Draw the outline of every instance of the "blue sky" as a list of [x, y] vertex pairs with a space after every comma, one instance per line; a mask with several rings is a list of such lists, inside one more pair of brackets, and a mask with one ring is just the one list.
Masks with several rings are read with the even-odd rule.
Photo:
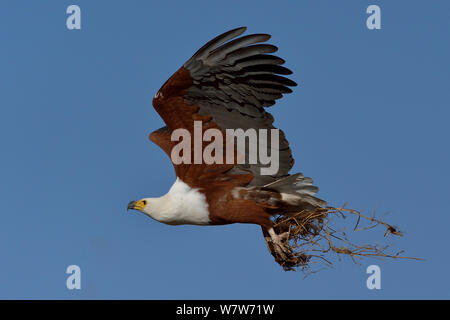
[[[0, 3], [0, 209], [0, 298], [121, 299], [320, 299], [449, 298], [448, 210], [450, 153], [449, 149], [450, 53], [448, 14], [450, 5], [447, 1], [278, 1], [188, 1], [169, 2], [143, 1], [8, 1]], [[332, 257], [335, 267], [304, 278], [302, 273], [283, 272], [269, 254], [258, 225], [235, 225], [218, 227], [166, 226], [135, 212], [125, 211], [129, 200], [165, 194], [176, 177], [166, 155], [146, 138], [149, 133], [164, 124], [151, 105], [151, 99], [165, 80], [206, 41], [223, 31], [244, 25], [250, 33], [269, 33], [299, 86], [271, 109], [277, 124], [288, 136], [296, 161], [293, 171], [313, 177], [320, 190], [320, 197], [337, 206], [347, 202], [354, 208], [367, 212], [375, 210], [387, 221], [400, 227], [407, 235], [392, 242], [396, 250], [404, 249], [407, 255], [426, 258], [425, 262], [362, 260], [358, 266], [349, 259]], [[66, 29], [66, 7], [72, 3], [82, 7], [82, 30]], [[373, 31], [366, 29], [366, 9], [371, 4], [379, 4], [382, 14], [382, 29]], [[382, 290], [366, 289], [366, 267], [372, 264], [381, 266]], [[67, 290], [65, 269], [72, 264], [80, 265], [82, 290]], [[356, 235], [357, 240], [383, 242], [383, 229], [369, 235]]]

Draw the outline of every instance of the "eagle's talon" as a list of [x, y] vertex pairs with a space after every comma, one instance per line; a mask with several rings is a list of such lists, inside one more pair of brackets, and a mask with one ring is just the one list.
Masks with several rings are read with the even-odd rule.
[[285, 240], [288, 238], [289, 234], [288, 232], [285, 232], [279, 235], [275, 233], [274, 229], [272, 228], [268, 230], [272, 244], [275, 251], [281, 258], [281, 259], [286, 260], [291, 254], [291, 252], [287, 246], [283, 244], [282, 240], [285, 239]]
[[287, 231], [283, 233], [279, 235], [278, 235], [281, 241], [282, 240], [288, 240], [289, 238], [289, 232]]

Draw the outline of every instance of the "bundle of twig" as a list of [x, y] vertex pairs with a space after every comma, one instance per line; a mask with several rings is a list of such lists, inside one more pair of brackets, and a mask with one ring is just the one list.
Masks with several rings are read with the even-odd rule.
[[[274, 224], [274, 228], [277, 234], [286, 234], [282, 244], [287, 248], [285, 256], [280, 256], [274, 249], [273, 244], [269, 239], [267, 243], [269, 250], [279, 264], [287, 271], [301, 269], [302, 271], [311, 272], [310, 264], [317, 263], [321, 263], [331, 267], [332, 264], [326, 256], [331, 252], [349, 256], [354, 260], [358, 258], [367, 257], [388, 258], [421, 259], [401, 256], [401, 252], [393, 254], [388, 253], [389, 246], [369, 245], [356, 245], [349, 241], [344, 231], [337, 231], [329, 226], [329, 221], [330, 217], [335, 215], [344, 218], [348, 215], [355, 215], [357, 219], [355, 226], [353, 230], [357, 232], [361, 219], [369, 221], [369, 226], [363, 228], [358, 230], [365, 230], [380, 226], [385, 228], [385, 236], [391, 234], [402, 237], [402, 233], [395, 227], [373, 217], [368, 217], [353, 209], [348, 209], [344, 206], [341, 208], [329, 207], [317, 208], [313, 210], [305, 210], [289, 216], [285, 215], [281, 215], [275, 218]], [[335, 242], [338, 242], [343, 245], [336, 246]]]

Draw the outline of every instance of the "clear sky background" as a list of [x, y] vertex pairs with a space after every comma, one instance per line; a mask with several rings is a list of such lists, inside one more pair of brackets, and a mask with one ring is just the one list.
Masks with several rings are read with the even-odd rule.
[[[125, 299], [207, 299], [226, 298], [297, 299], [330, 298], [341, 299], [450, 298], [448, 233], [450, 222], [449, 206], [450, 30], [448, 1], [335, 1], [124, 1], [11, 1], [0, 2], [0, 298]], [[296, 161], [293, 171], [313, 177], [320, 190], [319, 196], [337, 207], [348, 201], [350, 206], [368, 213], [376, 209], [383, 219], [400, 227], [406, 236], [392, 242], [396, 251], [404, 249], [406, 255], [426, 258], [425, 262], [363, 260], [358, 264], [331, 256], [335, 267], [304, 278], [302, 273], [284, 272], [270, 256], [258, 225], [235, 225], [218, 227], [172, 226], [162, 225], [137, 212], [126, 212], [128, 201], [166, 193], [176, 177], [165, 153], [147, 139], [148, 134], [164, 124], [150, 104], [153, 96], [167, 78], [204, 43], [224, 31], [245, 25], [250, 33], [269, 33], [299, 86], [271, 109], [278, 127], [284, 130], [290, 142]], [[377, 3], [382, 9], [382, 29], [373, 31], [366, 29], [366, 7]], [[66, 7], [72, 3], [82, 7], [82, 30], [66, 29]], [[66, 289], [66, 267], [73, 264], [81, 266], [81, 291]], [[381, 266], [382, 290], [368, 290], [366, 268], [372, 264]], [[385, 242], [382, 229], [367, 235], [358, 235], [356, 239]]]

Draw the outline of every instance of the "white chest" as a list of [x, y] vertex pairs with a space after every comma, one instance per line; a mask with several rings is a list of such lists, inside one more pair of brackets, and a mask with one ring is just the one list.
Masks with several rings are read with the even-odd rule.
[[154, 199], [152, 200], [146, 212], [149, 216], [160, 222], [172, 225], [190, 224], [197, 225], [207, 225], [210, 223], [208, 205], [204, 194], [195, 189], [191, 188], [184, 182], [177, 178], [177, 179], [167, 194], [160, 198]]

